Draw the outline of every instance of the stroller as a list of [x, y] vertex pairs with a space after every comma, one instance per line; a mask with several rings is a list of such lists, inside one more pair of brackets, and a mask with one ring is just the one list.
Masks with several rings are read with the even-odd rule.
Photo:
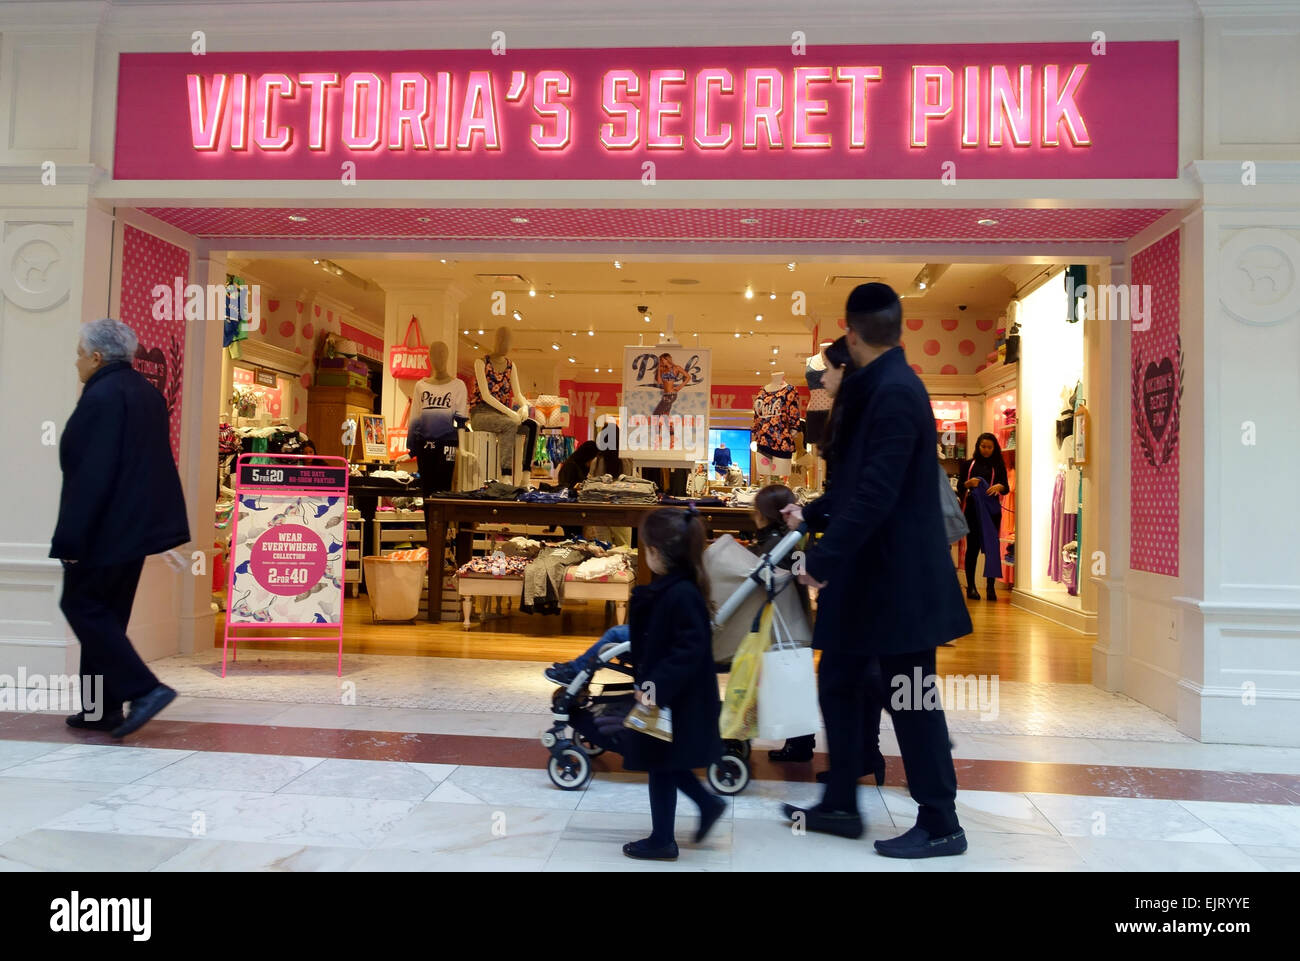
[[[590, 759], [607, 752], [622, 753], [623, 740], [634, 734], [622, 724], [635, 702], [634, 668], [628, 659], [630, 642], [607, 645], [598, 653], [594, 669], [580, 671], [570, 685], [557, 688], [552, 697], [553, 724], [541, 736], [542, 745], [549, 751], [548, 774], [554, 785], [563, 790], [582, 790], [594, 775]], [[776, 567], [801, 541], [805, 532], [803, 527], [786, 535], [754, 565], [718, 607], [714, 622], [713, 649], [717, 672], [726, 673], [740, 641], [769, 603], [800, 604], [792, 591], [782, 595], [793, 583], [792, 574]], [[744, 789], [750, 781], [750, 742], [725, 738], [723, 754], [706, 769], [709, 786], [718, 794], [735, 795]], [[711, 546], [704, 557], [712, 578], [716, 573], [712, 562], [730, 552], [748, 552], [733, 539], [725, 536]], [[613, 683], [592, 684], [592, 677], [603, 668], [627, 678]], [[715, 577], [715, 600], [726, 577]]]

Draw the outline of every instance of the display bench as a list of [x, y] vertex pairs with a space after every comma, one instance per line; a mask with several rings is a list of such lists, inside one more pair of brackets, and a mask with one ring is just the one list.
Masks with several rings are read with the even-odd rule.
[[[456, 561], [458, 566], [467, 562], [471, 557], [474, 535], [473, 524], [504, 525], [511, 530], [533, 526], [548, 527], [554, 525], [589, 525], [637, 528], [645, 515], [657, 509], [659, 505], [625, 505], [590, 503], [546, 504], [512, 501], [497, 501], [431, 497], [425, 499], [424, 508], [430, 563], [430, 577], [435, 578], [441, 574], [441, 559], [446, 547], [449, 524], [457, 524]], [[755, 530], [751, 508], [699, 508], [701, 519], [711, 537], [714, 532], [751, 532]], [[650, 574], [647, 564], [638, 564], [638, 583], [648, 583]], [[441, 620], [440, 614], [436, 618], [431, 610], [430, 620]]]

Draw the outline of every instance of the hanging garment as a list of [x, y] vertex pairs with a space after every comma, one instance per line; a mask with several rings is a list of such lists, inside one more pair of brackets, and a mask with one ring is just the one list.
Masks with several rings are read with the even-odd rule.
[[795, 451], [795, 439], [800, 419], [798, 390], [792, 385], [784, 384], [775, 391], [769, 391], [765, 386], [755, 397], [753, 408], [754, 415], [753, 430], [759, 454], [775, 459], [790, 459]]
[[1048, 553], [1047, 573], [1050, 579], [1059, 583], [1062, 579], [1061, 547], [1066, 541], [1062, 539], [1063, 510], [1065, 479], [1064, 472], [1058, 472], [1054, 484], [1051, 505], [1050, 522], [1051, 540]]
[[980, 541], [980, 546], [985, 558], [984, 577], [993, 579], [1001, 578], [1001, 552], [999, 546], [999, 537], [1002, 509], [997, 496], [988, 494], [989, 483], [983, 478], [977, 478], [979, 485], [968, 492], [968, 502], [974, 502], [974, 515], [978, 518]]

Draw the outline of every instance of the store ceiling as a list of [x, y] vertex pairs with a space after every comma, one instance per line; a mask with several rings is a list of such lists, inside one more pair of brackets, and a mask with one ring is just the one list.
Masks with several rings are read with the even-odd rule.
[[[679, 343], [713, 348], [715, 380], [747, 382], [778, 369], [795, 370], [813, 348], [813, 326], [820, 325], [820, 339], [838, 336], [845, 298], [856, 284], [879, 280], [904, 293], [907, 315], [957, 319], [960, 325], [1000, 316], [1017, 288], [1045, 269], [1040, 265], [964, 264], [928, 266], [931, 281], [923, 292], [916, 281], [928, 267], [922, 262], [875, 264], [818, 261], [786, 263], [667, 261], [567, 261], [448, 259], [335, 258], [329, 262], [343, 269], [342, 277], [314, 265], [311, 258], [232, 259], [233, 268], [284, 292], [321, 291], [378, 324], [383, 323], [385, 287], [454, 286], [467, 293], [460, 306], [460, 362], [466, 366], [477, 351], [491, 350], [495, 328], [505, 325], [512, 331], [512, 352], [548, 368], [556, 364], [562, 376], [605, 379], [619, 363], [621, 347], [632, 343], [657, 344], [671, 314]], [[494, 292], [504, 293], [505, 317], [493, 312]], [[804, 316], [791, 312], [800, 294], [807, 305]]]

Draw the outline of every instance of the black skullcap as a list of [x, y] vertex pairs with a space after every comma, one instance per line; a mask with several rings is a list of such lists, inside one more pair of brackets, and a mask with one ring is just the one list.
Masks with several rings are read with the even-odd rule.
[[845, 310], [847, 315], [862, 314], [873, 314], [890, 308], [899, 304], [899, 298], [895, 291], [887, 284], [873, 282], [857, 286], [848, 297]]

